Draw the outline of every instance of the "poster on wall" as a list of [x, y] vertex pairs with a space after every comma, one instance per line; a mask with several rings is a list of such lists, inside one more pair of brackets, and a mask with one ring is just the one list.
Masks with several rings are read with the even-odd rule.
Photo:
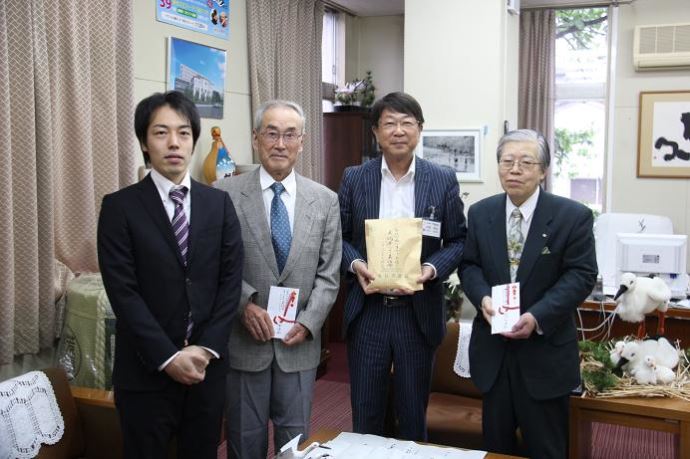
[[676, 91], [653, 91], [640, 93], [638, 144], [638, 177], [690, 178], [690, 90], [678, 90]]
[[226, 51], [173, 37], [170, 36], [168, 46], [168, 63], [167, 84], [168, 90], [175, 90], [183, 93], [193, 100], [197, 107], [202, 118], [223, 119], [224, 87], [226, 71]]
[[190, 30], [225, 39], [229, 39], [229, 6], [230, 0], [154, 0], [157, 6], [156, 17], [158, 21], [170, 24]]

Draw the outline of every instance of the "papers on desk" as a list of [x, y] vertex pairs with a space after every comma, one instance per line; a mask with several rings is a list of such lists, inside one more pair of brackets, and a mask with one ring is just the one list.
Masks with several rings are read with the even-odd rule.
[[311, 451], [305, 458], [312, 459], [326, 458], [339, 459], [474, 459], [485, 458], [486, 452], [471, 450], [462, 450], [454, 448], [447, 448], [429, 445], [422, 445], [409, 441], [405, 441], [372, 435], [365, 435], [345, 432], [340, 434], [334, 439]]

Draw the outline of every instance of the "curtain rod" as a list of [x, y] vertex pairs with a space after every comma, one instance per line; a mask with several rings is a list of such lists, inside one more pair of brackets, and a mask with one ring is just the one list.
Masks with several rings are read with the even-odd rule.
[[352, 11], [330, 0], [322, 0], [322, 3], [328, 8], [335, 10], [335, 11], [347, 14], [351, 16], [356, 16], [356, 14]]
[[521, 10], [551, 9], [566, 9], [587, 8], [602, 7], [626, 5], [634, 3], [635, 0], [617, 0], [597, 1], [593, 1], [580, 3], [576, 2], [564, 3], [521, 8]]

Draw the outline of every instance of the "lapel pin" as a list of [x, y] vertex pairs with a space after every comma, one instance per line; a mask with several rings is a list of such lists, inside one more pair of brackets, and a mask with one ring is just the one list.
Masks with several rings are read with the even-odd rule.
[[547, 234], [543, 233], [542, 236], [544, 238], [548, 237], [547, 236]]

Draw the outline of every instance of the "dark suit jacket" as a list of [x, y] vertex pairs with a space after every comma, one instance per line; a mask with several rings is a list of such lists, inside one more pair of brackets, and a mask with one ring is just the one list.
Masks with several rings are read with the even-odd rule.
[[190, 192], [192, 201], [188, 262], [185, 267], [167, 215], [150, 174], [140, 182], [104, 197], [98, 225], [98, 256], [104, 284], [116, 318], [116, 343], [113, 382], [118, 389], [145, 390], [160, 389], [173, 380], [157, 368], [183, 346], [190, 309], [194, 325], [190, 343], [210, 348], [219, 353], [224, 366], [231, 323], [237, 307], [241, 288], [241, 271], [243, 260], [243, 249], [239, 224], [231, 201], [227, 193], [211, 188], [192, 180]]
[[[442, 340], [445, 333], [445, 317], [442, 300], [443, 288], [442, 282], [457, 267], [462, 253], [466, 230], [463, 204], [459, 196], [459, 186], [454, 172], [449, 168], [441, 167], [423, 159], [416, 157], [415, 184], [415, 217], [429, 217], [433, 205], [436, 220], [441, 221], [441, 238], [423, 237], [421, 263], [431, 263], [437, 270], [437, 278], [424, 284], [424, 290], [417, 292], [413, 295], [414, 312], [421, 330], [430, 345], [437, 346]], [[341, 271], [347, 273], [349, 290], [345, 308], [345, 330], [356, 319], [366, 301], [381, 300], [379, 295], [366, 296], [353, 273], [349, 272], [350, 264], [356, 259], [367, 259], [364, 229], [364, 220], [379, 218], [382, 159], [379, 157], [360, 166], [349, 167], [345, 170], [339, 192], [343, 238], [343, 251]]]
[[470, 345], [470, 369], [473, 381], [483, 393], [490, 390], [498, 374], [507, 346], [514, 346], [525, 384], [532, 397], [538, 399], [549, 399], [567, 394], [580, 383], [579, 358], [574, 313], [576, 309], [592, 290], [597, 276], [592, 211], [580, 203], [541, 191], [524, 247], [516, 279], [520, 283], [521, 313], [529, 311], [533, 314], [544, 334], [540, 335], [535, 332], [527, 340], [508, 340], [500, 335], [491, 335], [491, 327], [484, 319], [479, 309], [483, 296], [491, 296], [491, 286], [510, 282], [507, 246], [505, 204], [506, 194], [500, 194], [482, 200], [470, 207], [468, 215], [468, 234], [461, 269], [461, 280], [466, 297], [478, 308], [478, 314], [474, 321]]

